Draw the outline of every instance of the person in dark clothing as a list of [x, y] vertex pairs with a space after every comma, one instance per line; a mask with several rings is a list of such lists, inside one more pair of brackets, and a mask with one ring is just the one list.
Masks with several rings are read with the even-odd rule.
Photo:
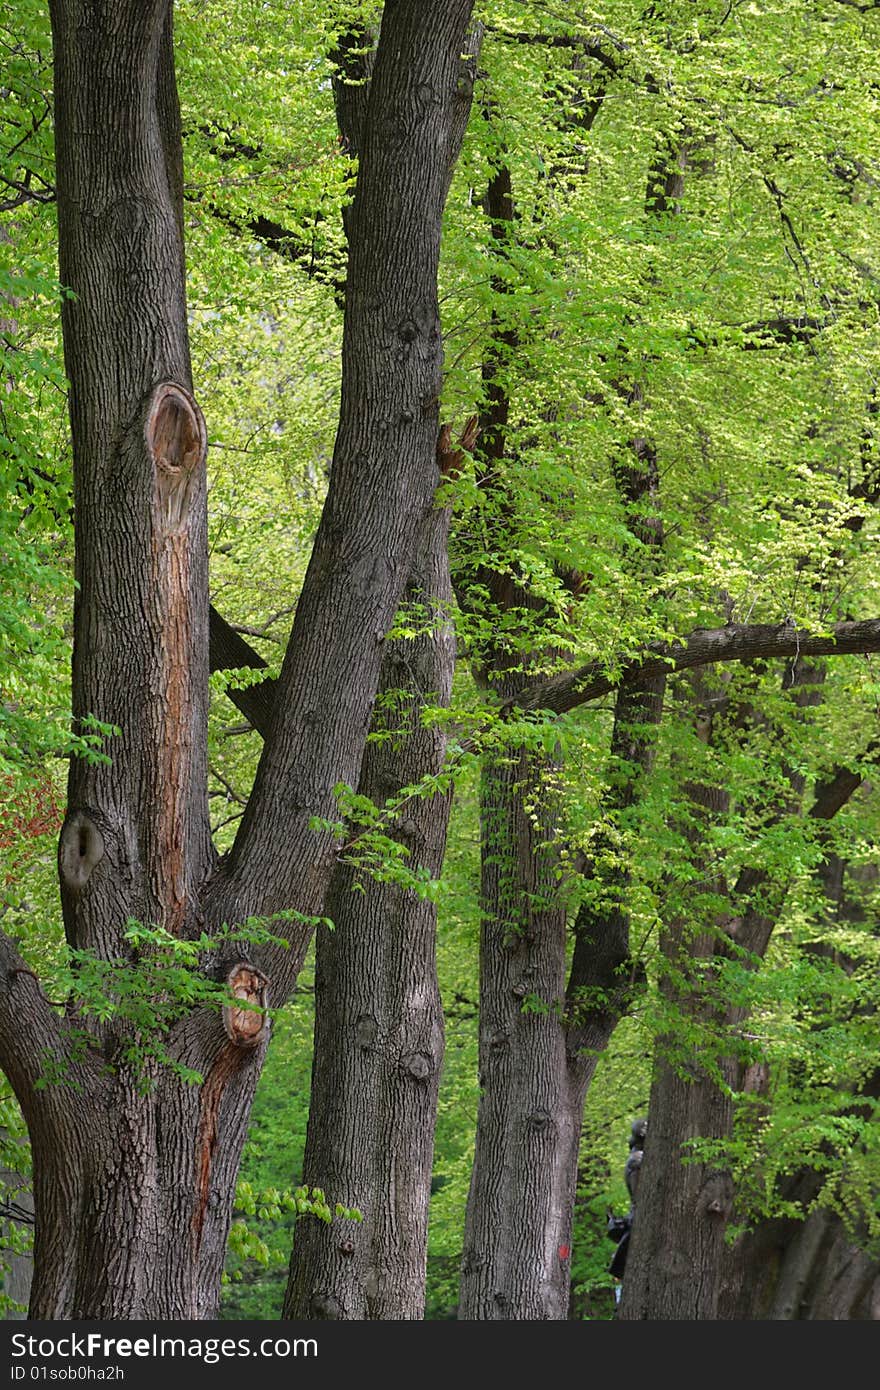
[[[647, 1119], [643, 1117], [633, 1120], [629, 1145], [630, 1150], [624, 1169], [624, 1178], [631, 1201], [630, 1209], [626, 1216], [618, 1217], [609, 1212], [607, 1234], [617, 1245], [609, 1267], [609, 1272], [615, 1279], [622, 1280], [626, 1264], [637, 1191], [647, 1132]], [[615, 1300], [619, 1301], [621, 1289], [619, 1285], [615, 1290]]]

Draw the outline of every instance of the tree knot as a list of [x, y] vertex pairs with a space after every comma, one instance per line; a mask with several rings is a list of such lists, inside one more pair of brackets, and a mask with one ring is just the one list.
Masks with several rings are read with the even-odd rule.
[[165, 532], [178, 532], [184, 528], [188, 513], [193, 481], [199, 468], [204, 464], [207, 450], [206, 425], [201, 411], [191, 394], [176, 383], [163, 382], [154, 389], [148, 406], [145, 430], [146, 443], [154, 465], [159, 524]]

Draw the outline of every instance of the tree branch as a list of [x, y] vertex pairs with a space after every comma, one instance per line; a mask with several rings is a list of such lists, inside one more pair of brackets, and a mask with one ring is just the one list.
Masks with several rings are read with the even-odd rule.
[[[211, 671], [248, 668], [259, 670], [266, 669], [267, 663], [211, 605], [209, 633], [209, 659]], [[267, 734], [274, 705], [277, 679], [267, 678], [259, 683], [242, 689], [227, 688], [226, 695], [264, 738]]]
[[621, 59], [610, 50], [615, 49], [617, 54], [624, 54], [630, 50], [628, 45], [604, 26], [600, 26], [609, 46], [604, 45], [594, 39], [566, 34], [531, 33], [490, 27], [488, 31], [495, 40], [526, 46], [538, 46], [546, 48], [558, 48], [574, 50], [595, 61], [613, 75], [617, 75], [620, 69]]
[[[817, 784], [814, 802], [809, 811], [810, 818], [829, 820], [844, 806], [861, 784], [864, 779], [861, 772], [842, 767], [835, 772], [829, 781]], [[868, 745], [861, 756], [862, 762], [875, 763], [880, 755], [880, 739], [874, 739]]]
[[38, 978], [18, 952], [12, 939], [0, 930], [0, 1066], [7, 1077], [28, 1120], [33, 1116], [40, 1094], [60, 1091], [60, 1087], [48, 1087], [43, 1093], [36, 1087], [46, 1068], [47, 1059], [64, 1059], [69, 1063], [70, 1051], [65, 1025], [43, 993]]
[[880, 619], [835, 623], [829, 633], [818, 635], [785, 622], [777, 625], [732, 625], [711, 629], [696, 629], [678, 642], [650, 644], [642, 654], [622, 661], [617, 675], [609, 674], [607, 664], [596, 661], [522, 688], [502, 706], [502, 715], [542, 710], [560, 714], [600, 698], [621, 686], [643, 686], [662, 672], [670, 673], [720, 662], [810, 656], [833, 656], [861, 654], [880, 650]]
[[[602, 698], [622, 687], [644, 688], [661, 675], [725, 661], [743, 661], [775, 657], [860, 655], [880, 650], [880, 619], [834, 624], [830, 634], [816, 635], [789, 625], [733, 625], [712, 629], [697, 629], [677, 643], [651, 645], [642, 656], [623, 661], [618, 677], [610, 676], [606, 665], [597, 661], [526, 686], [502, 706], [502, 716], [541, 710], [560, 714]], [[264, 669], [267, 663], [212, 607], [210, 611], [210, 670], [244, 668]], [[230, 690], [226, 692], [259, 733], [265, 736], [274, 703], [276, 680], [269, 679], [243, 690]], [[840, 798], [840, 806], [852, 792], [846, 790], [847, 779], [863, 780], [857, 774], [842, 770], [818, 791], [812, 815], [829, 819], [836, 811], [820, 809]], [[880, 750], [880, 739], [869, 745], [865, 758]]]
[[213, 202], [207, 205], [211, 216], [238, 235], [249, 235], [268, 250], [301, 269], [311, 278], [327, 286], [333, 293], [335, 302], [341, 308], [345, 289], [345, 253], [343, 248], [330, 248], [318, 255], [314, 238], [308, 238], [261, 214], [246, 219], [224, 211]]

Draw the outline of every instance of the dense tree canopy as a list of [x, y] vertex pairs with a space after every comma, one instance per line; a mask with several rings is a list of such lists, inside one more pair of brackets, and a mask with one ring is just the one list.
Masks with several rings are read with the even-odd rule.
[[[1, 1099], [10, 1202], [29, 1181], [28, 1132], [36, 1161], [36, 1316], [549, 1318], [614, 1316], [606, 1211], [629, 1206], [623, 1180], [630, 1121], [649, 1115], [621, 1318], [875, 1318], [879, 1315], [875, 653], [880, 649], [877, 178], [880, 17], [846, 0], [122, 5], [128, 20], [111, 27], [103, 6], [32, 0], [1, 8], [0, 1059], [12, 1089]], [[144, 1183], [142, 1142], [123, 1148], [107, 1198], [105, 1154], [81, 1140], [83, 1118], [112, 1104], [142, 1139], [162, 1194], [152, 1208], [132, 1197]], [[149, 1278], [130, 1269], [135, 1242], [151, 1250]], [[166, 1228], [192, 1233], [185, 1268]]]

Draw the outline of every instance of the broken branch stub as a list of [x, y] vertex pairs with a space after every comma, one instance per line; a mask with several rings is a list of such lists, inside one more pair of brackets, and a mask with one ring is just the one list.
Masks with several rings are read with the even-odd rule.
[[236, 1046], [246, 1048], [253, 1047], [264, 1038], [268, 1025], [268, 978], [247, 962], [237, 962], [228, 972], [226, 980], [230, 995], [242, 1004], [227, 1004], [223, 1009], [223, 1022], [227, 1035]]

